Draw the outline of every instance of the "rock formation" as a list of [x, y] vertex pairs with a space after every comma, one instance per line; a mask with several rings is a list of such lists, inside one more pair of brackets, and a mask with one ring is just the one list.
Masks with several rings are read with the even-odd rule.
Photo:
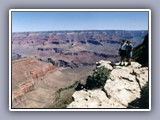
[[18, 82], [23, 81], [21, 82], [28, 80], [28, 78], [30, 78], [34, 79], [40, 77], [38, 76], [42, 76], [47, 72], [53, 69], [55, 69], [52, 64], [45, 63], [37, 60], [35, 57], [30, 57], [32, 58], [23, 58], [12, 62], [12, 74], [13, 76], [12, 81], [14, 82]]
[[[119, 58], [118, 51], [122, 39], [128, 39], [132, 40], [132, 43], [136, 46], [142, 43], [144, 36], [149, 32], [145, 31], [135, 31], [113, 30], [87, 30], [85, 31], [57, 31], [35, 32], [25, 32], [13, 33], [12, 36], [12, 52], [13, 52], [18, 55], [12, 55], [12, 60], [18, 59], [21, 56], [37, 56], [39, 59], [46, 60], [51, 57], [53, 61], [56, 61], [63, 60], [72, 66], [73, 66], [72, 61], [74, 62], [76, 66], [92, 66], [97, 61], [102, 60], [100, 59], [109, 60], [113, 62], [117, 62]], [[68, 67], [68, 65], [65, 66]]]
[[[12, 78], [11, 85], [12, 93], [11, 91], [12, 97], [11, 96], [12, 102], [12, 108], [42, 108], [47, 107], [53, 104], [53, 96], [58, 89], [67, 87], [71, 85], [76, 81], [80, 81], [84, 82], [84, 81], [90, 72], [92, 72], [93, 67], [87, 66], [89, 67], [82, 67], [72, 69], [70, 68], [59, 68], [50, 63], [51, 62], [45, 61], [45, 62], [35, 57], [22, 57], [22, 58], [15, 60], [12, 61]], [[62, 60], [61, 65], [63, 62]]]
[[25, 94], [26, 94], [33, 91], [34, 90], [36, 85], [40, 81], [39, 77], [40, 78], [46, 74], [47, 72], [55, 70], [55, 68], [52, 64], [48, 63], [46, 63], [39, 61], [34, 57], [29, 57], [31, 58], [23, 58], [16, 60], [12, 61], [12, 103], [13, 107], [20, 107], [24, 103], [25, 99]]
[[[106, 61], [102, 60], [98, 62], [97, 63], [97, 67], [104, 67], [111, 70], [109, 78], [107, 79], [103, 89], [87, 90], [83, 90], [77, 91], [73, 94], [73, 98], [74, 100], [70, 105], [69, 103], [68, 108], [128, 108], [130, 103], [135, 100], [141, 97], [141, 91], [143, 88], [148, 82], [148, 67], [142, 67], [141, 64], [140, 64], [136, 62], [132, 62], [132, 65], [127, 67], [125, 66], [118, 66], [118, 63], [114, 64], [113, 65], [110, 61]], [[134, 108], [134, 106], [129, 106], [132, 108]]]

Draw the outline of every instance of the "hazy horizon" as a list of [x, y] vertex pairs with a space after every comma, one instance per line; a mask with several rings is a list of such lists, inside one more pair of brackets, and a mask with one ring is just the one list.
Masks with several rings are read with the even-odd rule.
[[19, 33], [32, 32], [71, 32], [76, 31], [74, 32], [85, 31], [149, 31], [147, 30], [106, 30], [108, 29], [104, 30], [96, 29], [98, 30], [94, 29], [96, 30], [91, 29], [93, 30], [51, 30], [37, 31], [23, 31], [13, 32], [12, 30], [12, 33]]

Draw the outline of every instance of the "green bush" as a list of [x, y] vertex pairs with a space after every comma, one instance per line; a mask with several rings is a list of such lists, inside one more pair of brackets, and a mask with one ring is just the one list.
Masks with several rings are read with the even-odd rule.
[[79, 83], [79, 81], [76, 81], [75, 83], [67, 87], [63, 88], [61, 88], [57, 91], [56, 92], [55, 94], [54, 92], [53, 99], [53, 104], [47, 107], [50, 108], [66, 108], [68, 104], [69, 104], [73, 101], [72, 96], [75, 91], [75, 89]]
[[89, 76], [88, 76], [85, 87], [87, 89], [92, 89], [103, 88], [105, 84], [107, 79], [108, 79], [110, 74], [110, 70], [108, 70], [108, 69], [104, 67], [99, 67], [101, 68], [97, 68], [93, 74]]

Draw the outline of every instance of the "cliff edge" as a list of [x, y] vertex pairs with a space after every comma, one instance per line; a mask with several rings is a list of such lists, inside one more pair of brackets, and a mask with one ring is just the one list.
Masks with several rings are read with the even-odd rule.
[[91, 89], [87, 89], [82, 87], [83, 89], [80, 90], [75, 92], [72, 96], [74, 100], [72, 103], [67, 106], [67, 108], [140, 108], [139, 105], [135, 105], [135, 104], [139, 104], [139, 102], [142, 96], [142, 92], [144, 87], [148, 84], [148, 67], [142, 67], [142, 65], [136, 62], [132, 62], [132, 65], [125, 67], [127, 66], [121, 66], [117, 65], [120, 63], [113, 64], [109, 61], [106, 61], [102, 60], [97, 63], [96, 69], [94, 70], [96, 73], [99, 68], [104, 68], [110, 70], [110, 74], [105, 82], [105, 83], [102, 88]]

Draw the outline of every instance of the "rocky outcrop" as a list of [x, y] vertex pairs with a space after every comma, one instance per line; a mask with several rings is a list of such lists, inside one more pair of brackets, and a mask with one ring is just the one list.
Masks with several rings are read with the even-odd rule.
[[101, 91], [103, 90], [97, 89], [99, 90], [92, 90], [84, 91], [86, 90], [77, 91], [73, 94], [74, 102], [72, 102], [69, 106], [68, 104], [68, 108], [116, 108], [114, 107], [119, 108], [125, 108], [125, 106], [124, 106], [118, 102], [117, 103], [114, 99], [110, 98], [110, 99], [106, 96], [105, 92]]
[[[127, 66], [118, 66], [118, 62], [117, 64], [113, 64], [109, 61], [105, 61], [101, 60], [102, 61], [95, 63], [97, 64], [97, 68], [102, 67], [104, 67], [110, 70], [112, 70], [108, 79], [107, 79], [103, 89], [88, 90], [84, 90], [76, 91], [73, 95], [74, 100], [70, 105], [69, 103], [68, 108], [128, 108], [129, 104], [130, 103], [135, 100], [141, 97], [141, 91], [143, 88], [148, 82], [148, 67], [141, 67], [141, 64], [140, 64], [136, 62], [132, 62], [132, 65], [125, 67]], [[134, 108], [134, 106], [131, 106], [131, 108]]]

